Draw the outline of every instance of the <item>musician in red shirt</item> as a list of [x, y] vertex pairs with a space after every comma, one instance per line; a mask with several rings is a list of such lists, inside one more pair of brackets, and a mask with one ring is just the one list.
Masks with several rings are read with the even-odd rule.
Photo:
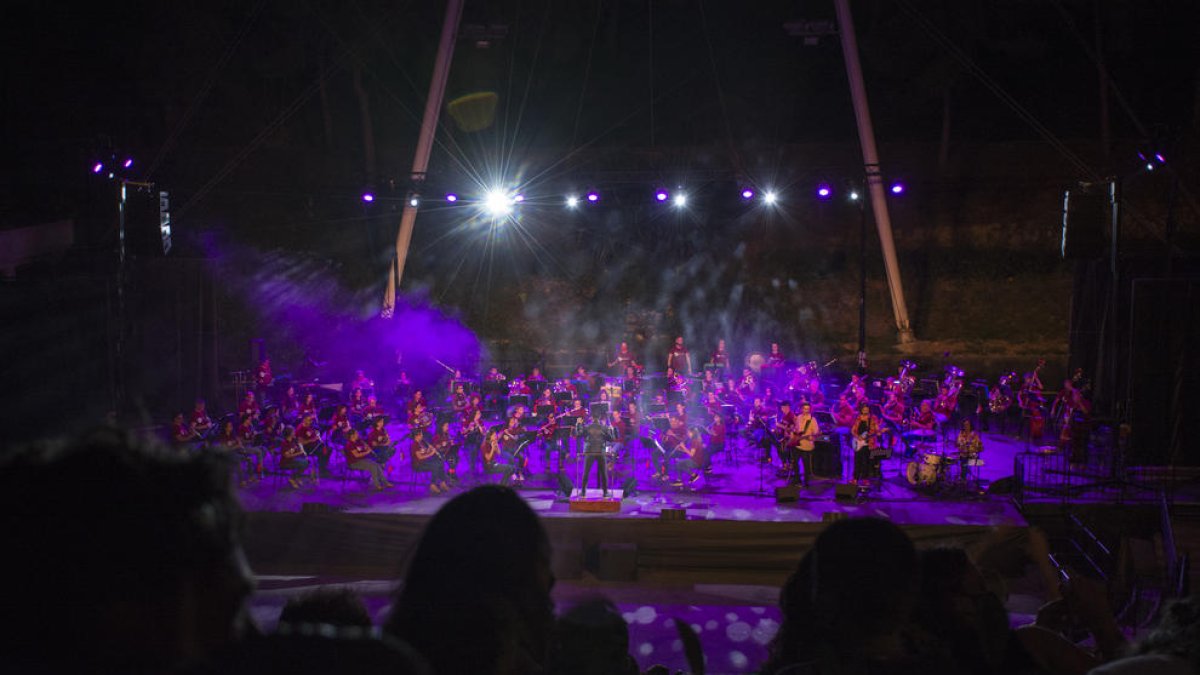
[[331, 442], [340, 444], [344, 442], [348, 432], [352, 427], [350, 420], [348, 406], [344, 404], [339, 404], [329, 421], [330, 437]]
[[376, 460], [386, 469], [387, 462], [393, 457], [395, 450], [386, 428], [386, 417], [381, 416], [373, 418], [366, 440], [372, 451]]
[[298, 439], [296, 430], [291, 427], [285, 427], [284, 434], [277, 451], [280, 456], [280, 469], [292, 473], [288, 481], [292, 488], [297, 488], [301, 485], [299, 478], [309, 466], [309, 457]]
[[450, 432], [450, 422], [443, 422], [438, 425], [437, 431], [433, 437], [431, 442], [434, 448], [446, 463], [447, 474], [453, 482], [457, 482], [456, 471], [458, 460], [458, 452]]
[[375, 396], [368, 396], [366, 405], [362, 411], [363, 420], [373, 425], [375, 419], [384, 417], [386, 413], [385, 409], [379, 404]]
[[725, 421], [721, 410], [719, 408], [710, 412], [710, 423], [706, 430], [709, 435], [707, 458], [710, 463], [704, 468], [708, 469], [711, 465], [711, 458], [723, 452], [725, 448], [727, 432]]
[[199, 435], [185, 422], [183, 413], [178, 413], [173, 417], [171, 431], [171, 441], [174, 446], [183, 449], [192, 449], [199, 440]]
[[363, 389], [353, 389], [348, 406], [349, 413], [357, 417], [362, 417], [367, 404], [367, 400]]
[[621, 342], [618, 350], [613, 360], [607, 363], [609, 368], [618, 373], [624, 373], [629, 367], [637, 368], [637, 364], [634, 356], [626, 342]]
[[730, 358], [726, 348], [726, 341], [721, 339], [711, 357], [711, 362], [714, 367], [722, 377], [728, 371]]
[[239, 452], [246, 457], [253, 457], [255, 466], [256, 477], [261, 480], [264, 470], [264, 460], [265, 450], [259, 442], [259, 435], [254, 426], [252, 418], [241, 418], [236, 433], [240, 442]]
[[343, 451], [349, 469], [360, 470], [368, 472], [373, 488], [377, 490], [382, 490], [393, 486], [388, 480], [381, 464], [377, 461], [369, 444], [361, 439], [357, 429], [350, 429]]
[[469, 411], [469, 417], [465, 418], [461, 431], [464, 438], [472, 472], [474, 472], [479, 462], [479, 455], [484, 435], [486, 431], [483, 419], [483, 410], [478, 408], [474, 408]]
[[775, 368], [782, 368], [786, 363], [784, 354], [782, 352], [778, 343], [771, 343], [770, 350], [765, 365]]
[[352, 381], [350, 386], [352, 391], [363, 390], [373, 390], [374, 386], [373, 380], [372, 380], [366, 376], [363, 370], [356, 370], [355, 378]]
[[668, 467], [672, 458], [680, 454], [686, 454], [688, 438], [687, 430], [683, 422], [680, 418], [672, 416], [669, 420], [669, 429], [662, 434], [661, 443], [656, 447], [652, 449], [651, 456], [655, 472], [654, 477], [660, 480], [668, 480]]
[[681, 336], [676, 338], [674, 344], [668, 354], [666, 364], [667, 368], [686, 375], [691, 374], [692, 370], [690, 355], [684, 345], [684, 338]]
[[544, 383], [546, 380], [539, 367], [533, 367], [529, 375], [526, 379], [527, 382], [536, 383]]
[[192, 431], [202, 438], [206, 437], [213, 428], [214, 424], [206, 410], [206, 402], [202, 399], [197, 399], [189, 421]]
[[256, 388], [260, 395], [264, 397], [268, 391], [273, 382], [273, 376], [269, 358], [265, 358], [259, 365], [255, 375], [255, 382]]
[[316, 456], [318, 461], [319, 469], [323, 477], [330, 475], [328, 466], [331, 450], [322, 440], [318, 430], [315, 425], [315, 417], [310, 415], [305, 417], [295, 431], [295, 438], [300, 444], [305, 454], [309, 456]]
[[506, 425], [499, 436], [504, 454], [513, 459], [511, 463], [514, 467], [514, 479], [518, 482], [522, 482], [526, 479], [524, 473], [528, 465], [528, 458], [521, 452], [525, 447], [523, 440], [525, 432], [521, 424], [521, 416], [515, 415], [507, 419]]
[[312, 392], [306, 392], [294, 412], [293, 419], [301, 420], [307, 416], [316, 416], [316, 406], [315, 397]]
[[239, 416], [250, 416], [257, 419], [260, 414], [260, 408], [253, 391], [246, 391], [243, 398], [238, 407], [238, 412]]

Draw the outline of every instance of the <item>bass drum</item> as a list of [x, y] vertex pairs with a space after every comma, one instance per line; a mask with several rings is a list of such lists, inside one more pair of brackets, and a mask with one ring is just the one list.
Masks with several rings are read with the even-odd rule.
[[910, 484], [916, 486], [929, 486], [935, 484], [938, 476], [937, 465], [914, 461], [908, 463], [905, 467], [905, 477]]

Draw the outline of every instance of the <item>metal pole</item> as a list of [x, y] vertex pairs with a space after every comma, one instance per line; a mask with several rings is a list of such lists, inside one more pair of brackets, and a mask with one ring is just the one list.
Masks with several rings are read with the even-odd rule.
[[115, 410], [119, 420], [124, 411], [126, 393], [124, 351], [126, 323], [125, 280], [126, 272], [126, 245], [125, 238], [127, 181], [121, 178], [118, 188], [118, 262], [116, 290], [117, 294], [117, 315], [115, 361]]
[[867, 274], [866, 270], [867, 234], [865, 206], [859, 199], [857, 204], [860, 211], [860, 278], [859, 311], [858, 356], [858, 363], [860, 370], [865, 372], [867, 365], [866, 334], [866, 300]]
[[[436, 59], [411, 172], [413, 183], [421, 182], [426, 174], [447, 81], [463, 7], [464, 0], [448, 0]], [[389, 273], [382, 315], [389, 318], [393, 315], [396, 295], [403, 275], [418, 209], [406, 195], [395, 246], [395, 258]]]
[[856, 38], [848, 0], [834, 0], [842, 46], [861, 145], [866, 174], [866, 179], [881, 245], [897, 331], [900, 344], [914, 342], [903, 292], [902, 282], [882, 180], [868, 102], [859, 59]]

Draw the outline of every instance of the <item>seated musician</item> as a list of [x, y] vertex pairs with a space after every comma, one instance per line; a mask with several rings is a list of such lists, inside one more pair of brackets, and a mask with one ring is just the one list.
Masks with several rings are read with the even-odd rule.
[[879, 429], [879, 419], [872, 414], [869, 405], [863, 403], [860, 407], [858, 416], [853, 423], [850, 431], [854, 441], [854, 479], [861, 484], [877, 475], [877, 460], [872, 458], [873, 451], [878, 449]]
[[454, 385], [454, 388], [450, 398], [451, 409], [456, 413], [462, 415], [467, 409], [471, 402], [468, 397], [463, 384], [459, 383]]
[[709, 369], [704, 371], [703, 377], [701, 381], [700, 388], [701, 393], [706, 395], [715, 392], [719, 383], [713, 370]]
[[365, 441], [370, 447], [376, 461], [385, 467], [390, 460], [394, 456], [395, 450], [386, 428], [386, 418], [381, 415], [372, 419], [370, 430]]
[[[791, 438], [789, 445], [795, 449], [792, 459], [792, 482], [802, 481], [803, 486], [808, 486], [812, 475], [812, 458], [815, 447], [815, 437], [821, 433], [819, 424], [812, 414], [812, 405], [804, 402], [800, 407], [800, 414], [796, 416], [792, 428]], [[799, 468], [803, 465], [803, 476], [801, 480]]]
[[456, 470], [458, 462], [458, 449], [455, 445], [454, 440], [451, 434], [449, 422], [443, 422], [438, 425], [437, 431], [431, 442], [438, 454], [446, 461], [447, 473], [452, 482], [457, 482]]
[[528, 396], [532, 394], [531, 390], [522, 377], [518, 376], [510, 383], [509, 390], [509, 396]]
[[981, 438], [973, 428], [970, 420], [963, 420], [961, 429], [956, 440], [956, 445], [959, 455], [960, 479], [964, 481], [967, 479], [972, 460], [978, 460], [983, 448]]
[[546, 382], [546, 378], [542, 373], [539, 367], [534, 366], [531, 370], [530, 375], [526, 378], [526, 382], [541, 383]]
[[686, 405], [682, 402], [676, 402], [672, 413], [672, 416], [679, 418], [685, 426], [687, 425], [688, 415]]
[[241, 446], [241, 440], [238, 434], [233, 421], [228, 419], [222, 423], [220, 428], [216, 433], [212, 448], [233, 454], [238, 452]]
[[671, 459], [680, 454], [687, 454], [687, 445], [688, 439], [687, 430], [682, 420], [677, 417], [670, 417], [669, 422], [669, 429], [663, 433], [659, 446], [654, 448], [651, 454], [655, 472], [654, 477], [661, 480], [669, 480], [668, 469]]
[[615, 432], [613, 428], [602, 423], [597, 419], [583, 429], [585, 464], [580, 489], [580, 496], [585, 496], [588, 482], [593, 465], [598, 465], [598, 483], [604, 498], [609, 497], [606, 444], [615, 440]]
[[703, 437], [700, 430], [694, 428], [687, 432], [686, 441], [678, 449], [681, 454], [675, 464], [678, 477], [681, 482], [694, 483], [700, 479], [703, 471], [707, 464], [707, 453], [704, 446]]
[[492, 366], [484, 376], [484, 380], [488, 382], [502, 382], [507, 380], [506, 376], [500, 372], [498, 366]]
[[547, 406], [553, 409], [557, 407], [557, 402], [551, 389], [548, 388], [544, 390], [534, 404], [535, 410], [540, 407]]
[[758, 389], [758, 382], [756, 377], [750, 368], [744, 368], [741, 379], [737, 385], [737, 389], [745, 399], [754, 396]]
[[346, 441], [343, 450], [348, 468], [369, 472], [373, 489], [380, 490], [392, 487], [392, 483], [388, 481], [383, 467], [377, 459], [370, 445], [361, 438], [357, 429], [351, 428], [347, 434]]
[[851, 376], [851, 380], [846, 387], [846, 392], [849, 394], [847, 398], [854, 407], [859, 407], [867, 398], [865, 386], [860, 375], [855, 374]]
[[609, 424], [612, 428], [615, 434], [614, 447], [616, 454], [622, 454], [624, 448], [628, 440], [629, 432], [626, 422], [620, 410], [615, 407], [611, 412], [609, 418]]
[[289, 384], [281, 398], [279, 404], [285, 414], [289, 414], [297, 408], [300, 402], [300, 399], [294, 386]]
[[349, 413], [356, 417], [361, 418], [364, 414], [367, 403], [367, 399], [363, 389], [354, 389], [351, 394], [350, 400], [348, 404], [348, 409]]
[[214, 426], [213, 420], [209, 416], [206, 410], [206, 402], [202, 399], [197, 399], [189, 420], [191, 429], [201, 437], [206, 437]]
[[192, 449], [200, 439], [200, 437], [185, 420], [183, 413], [176, 413], [172, 420], [171, 431], [171, 441], [173, 446], [183, 449]]
[[402, 398], [408, 397], [413, 389], [412, 383], [405, 370], [400, 370], [398, 374], [394, 389], [394, 393], [397, 397]]
[[894, 425], [900, 425], [903, 420], [906, 408], [899, 390], [893, 388], [888, 390], [886, 395], [887, 397], [881, 411], [882, 417], [890, 423]]
[[916, 415], [911, 419], [910, 424], [911, 428], [915, 431], [931, 431], [935, 429], [937, 424], [937, 419], [932, 407], [931, 401], [927, 399], [922, 401]]
[[375, 419], [384, 417], [386, 413], [385, 409], [378, 402], [376, 396], [368, 396], [366, 405], [363, 409], [362, 416], [364, 420], [369, 425], [373, 425]]
[[504, 454], [501, 448], [498, 430], [494, 428], [487, 431], [481, 446], [481, 457], [485, 473], [501, 475], [501, 484], [508, 485], [513, 475], [513, 466], [510, 458]]
[[347, 404], [339, 404], [329, 421], [330, 441], [339, 445], [344, 444], [347, 433], [352, 427], [350, 419], [349, 410]]
[[832, 414], [835, 424], [840, 427], [849, 427], [854, 421], [856, 416], [854, 407], [849, 400], [849, 392], [844, 392], [839, 397], [834, 407]]
[[300, 487], [299, 477], [308, 469], [310, 460], [299, 440], [295, 429], [289, 426], [284, 429], [283, 436], [277, 449], [280, 459], [279, 468], [284, 471], [290, 471], [291, 475], [288, 480], [290, 486], [294, 488]]
[[328, 468], [331, 451], [322, 440], [315, 424], [315, 416], [309, 415], [304, 418], [295, 430], [295, 437], [301, 446], [305, 454], [311, 457], [316, 455], [322, 476], [329, 476]]
[[248, 415], [257, 418], [261, 412], [253, 391], [246, 391], [241, 402], [239, 402], [238, 411], [239, 418]]
[[408, 424], [412, 430], [420, 429], [424, 430], [431, 426], [434, 420], [433, 415], [428, 412], [423, 402], [418, 402], [415, 406], [411, 408], [409, 413]]
[[425, 437], [425, 431], [421, 428], [417, 428], [412, 433], [410, 452], [414, 471], [430, 473], [430, 492], [437, 494], [450, 491], [450, 487], [446, 481], [444, 458], [438, 454], [436, 449]]
[[636, 401], [630, 401], [625, 405], [624, 420], [628, 437], [631, 441], [636, 440], [642, 433], [640, 412]]
[[306, 392], [299, 400], [296, 407], [292, 412], [289, 419], [300, 420], [309, 415], [315, 416], [317, 412], [317, 408], [314, 394], [311, 392]]
[[500, 434], [500, 439], [504, 453], [507, 457], [511, 458], [511, 463], [514, 468], [514, 479], [519, 482], [525, 481], [524, 471], [528, 464], [528, 458], [521, 453], [525, 446], [524, 439], [525, 431], [522, 425], [522, 416], [514, 415], [508, 419], [506, 424]]
[[[256, 429], [252, 417], [242, 417], [236, 429], [236, 433], [240, 441], [238, 452], [244, 457], [254, 457], [255, 473], [258, 479], [261, 479], [264, 471], [265, 441], [275, 439], [275, 426], [267, 427], [267, 423], [278, 425], [277, 409], [272, 406], [263, 417], [263, 431], [261, 435]], [[268, 428], [272, 429], [270, 436], [266, 436]]]
[[721, 394], [721, 399], [724, 404], [740, 407], [746, 402], [746, 398], [740, 390], [733, 378], [728, 378], [725, 382]]
[[412, 394], [405, 406], [406, 415], [406, 419], [410, 424], [413, 417], [412, 410], [419, 405], [427, 407], [428, 403], [422, 390], [418, 389], [412, 392]]
[[805, 398], [815, 407], [820, 407], [825, 405], [825, 396], [822, 390], [821, 383], [819, 377], [813, 376], [808, 382], [808, 392]]

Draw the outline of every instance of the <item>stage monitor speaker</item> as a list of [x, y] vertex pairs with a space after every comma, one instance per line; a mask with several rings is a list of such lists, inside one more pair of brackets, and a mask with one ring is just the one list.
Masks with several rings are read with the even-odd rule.
[[622, 491], [622, 499], [632, 497], [637, 495], [636, 479], [633, 475], [626, 478], [621, 487]]
[[1111, 227], [1111, 204], [1109, 191], [1111, 183], [1083, 184], [1064, 193], [1062, 220], [1061, 253], [1063, 259], [1095, 259], [1103, 256], [1107, 247], [1106, 234]]
[[787, 485], [775, 488], [775, 498], [777, 503], [797, 502], [799, 498], [799, 485]]
[[988, 495], [1006, 495], [1016, 493], [1017, 483], [1015, 476], [1007, 476], [993, 481], [988, 487], [986, 491]]
[[837, 483], [835, 486], [835, 499], [840, 502], [849, 501], [856, 501], [858, 494], [858, 486], [853, 483]]

